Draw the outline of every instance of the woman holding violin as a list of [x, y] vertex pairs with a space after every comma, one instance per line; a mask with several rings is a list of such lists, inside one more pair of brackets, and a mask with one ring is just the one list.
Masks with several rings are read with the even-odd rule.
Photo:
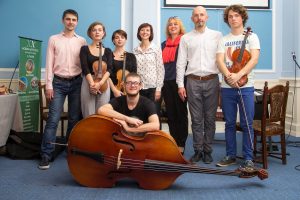
[[105, 36], [106, 36], [105, 27], [101, 22], [93, 22], [89, 27], [87, 31], [87, 35], [92, 39], [92, 43], [90, 45], [82, 46], [80, 52], [80, 58], [82, 70], [83, 78], [81, 89], [81, 105], [83, 117], [85, 118], [90, 115], [96, 114], [97, 110], [100, 106], [105, 104], [109, 101], [110, 97], [110, 89], [108, 84], [108, 80], [111, 73], [112, 67], [112, 52], [110, 48], [106, 48], [101, 44]]
[[131, 72], [132, 72], [136, 73], [137, 69], [136, 58], [134, 54], [125, 51], [125, 46], [127, 39], [127, 33], [123, 30], [119, 29], [115, 31], [114, 32], [112, 36], [112, 41], [115, 46], [112, 57], [113, 58], [112, 63], [112, 73], [109, 80], [111, 91], [112, 91], [111, 98], [120, 96], [124, 94], [124, 79], [127, 74]]
[[231, 32], [220, 40], [217, 53], [217, 62], [220, 70], [223, 75], [223, 80], [221, 87], [222, 105], [225, 121], [226, 156], [216, 165], [221, 167], [230, 165], [236, 163], [236, 155], [237, 151], [236, 142], [236, 129], [237, 107], [239, 107], [240, 115], [240, 123], [243, 130], [243, 156], [245, 160], [242, 166], [246, 168], [254, 168], [253, 159], [253, 144], [252, 140], [253, 136], [253, 130], [252, 126], [254, 115], [254, 75], [252, 70], [258, 62], [260, 51], [260, 43], [258, 37], [255, 33], [251, 33], [251, 29], [247, 27], [247, 32], [244, 34], [244, 27], [248, 19], [247, 9], [241, 5], [231, 5], [224, 10], [224, 22], [231, 28]]

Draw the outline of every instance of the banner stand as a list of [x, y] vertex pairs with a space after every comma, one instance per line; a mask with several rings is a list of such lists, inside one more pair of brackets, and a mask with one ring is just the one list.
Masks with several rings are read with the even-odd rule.
[[18, 91], [21, 108], [23, 121], [23, 125], [24, 131], [28, 132], [32, 131], [34, 132], [38, 131], [39, 125], [39, 86], [38, 84], [41, 78], [41, 47], [42, 41], [30, 38], [23, 37], [19, 36], [20, 40], [19, 70], [19, 84]]

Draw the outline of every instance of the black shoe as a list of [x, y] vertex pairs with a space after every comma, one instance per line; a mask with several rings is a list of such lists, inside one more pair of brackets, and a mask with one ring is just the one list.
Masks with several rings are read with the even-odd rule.
[[7, 149], [5, 145], [1, 147], [0, 148], [0, 155], [6, 155], [7, 151]]
[[38, 168], [42, 170], [44, 170], [49, 169], [50, 165], [49, 163], [49, 159], [47, 157], [43, 156], [39, 164]]
[[204, 152], [203, 157], [203, 161], [205, 164], [209, 164], [213, 162], [213, 157], [212, 159], [211, 153], [208, 153]]
[[195, 162], [199, 162], [201, 160], [202, 156], [202, 152], [200, 151], [195, 151], [194, 155], [190, 158], [190, 162], [195, 163]]

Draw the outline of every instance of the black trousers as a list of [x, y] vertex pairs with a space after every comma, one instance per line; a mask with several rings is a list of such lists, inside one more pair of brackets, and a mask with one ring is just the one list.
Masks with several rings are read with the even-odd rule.
[[181, 147], [185, 147], [186, 140], [188, 135], [188, 118], [187, 101], [183, 102], [180, 98], [178, 94], [178, 87], [175, 80], [167, 80], [169, 81], [164, 81], [164, 85], [162, 89], [162, 96], [164, 100], [166, 107], [167, 116], [168, 120], [168, 124], [170, 133], [175, 140], [178, 146]]
[[[161, 113], [161, 100], [157, 101], [155, 101], [155, 94], [156, 88], [150, 88], [148, 89], [144, 89], [140, 90], [140, 95], [144, 96], [148, 98], [154, 102], [156, 107], [157, 113], [160, 121]], [[161, 120], [160, 122], [160, 131], [161, 129]]]

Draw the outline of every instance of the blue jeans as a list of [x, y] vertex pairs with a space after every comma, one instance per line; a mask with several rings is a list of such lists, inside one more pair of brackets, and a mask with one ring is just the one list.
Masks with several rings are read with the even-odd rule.
[[61, 114], [63, 110], [64, 103], [67, 96], [68, 96], [68, 126], [66, 135], [68, 139], [70, 133], [72, 129], [78, 121], [82, 118], [81, 109], [81, 103], [80, 96], [81, 92], [82, 76], [74, 80], [68, 81], [64, 80], [60, 80], [54, 77], [53, 81], [53, 85], [54, 97], [49, 103], [49, 115], [46, 124], [43, 136], [41, 147], [41, 156], [44, 156], [50, 159], [55, 148], [55, 145], [49, 143], [51, 142], [55, 142], [56, 138], [56, 133]]
[[[247, 125], [239, 93], [238, 94], [239, 89], [235, 88], [221, 88], [222, 104], [222, 109], [224, 114], [225, 122], [225, 128], [226, 150], [226, 155], [232, 157], [236, 157], [237, 152], [236, 133], [236, 128], [237, 108], [238, 106], [240, 113], [240, 124], [243, 131], [243, 141], [242, 146], [243, 156], [245, 160], [253, 160], [253, 151], [252, 147], [253, 143], [253, 127], [252, 127], [254, 115], [254, 87], [248, 87], [246, 88], [240, 88], [241, 92], [244, 103], [244, 107], [245, 109], [248, 122], [248, 126]], [[249, 125], [249, 131], [248, 129]]]

